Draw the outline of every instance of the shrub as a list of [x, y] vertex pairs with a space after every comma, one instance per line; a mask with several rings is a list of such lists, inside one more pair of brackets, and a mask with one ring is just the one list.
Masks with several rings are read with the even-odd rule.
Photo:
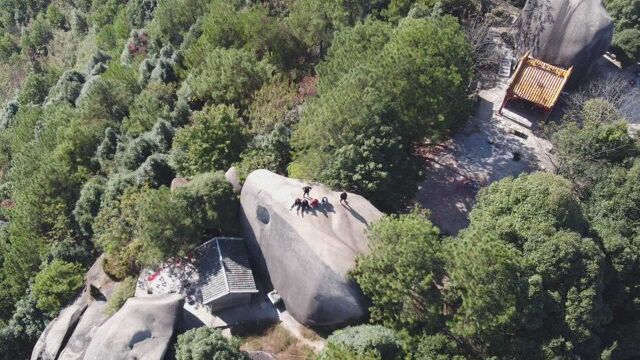
[[640, 29], [627, 29], [617, 32], [614, 36], [612, 46], [613, 51], [623, 63], [628, 64], [634, 63], [640, 60]]
[[37, 307], [46, 312], [53, 315], [60, 311], [63, 306], [75, 297], [76, 293], [84, 284], [84, 271], [82, 265], [78, 263], [71, 263], [56, 259], [41, 270], [36, 276], [33, 288], [33, 295], [37, 302]]
[[137, 255], [137, 259], [144, 265], [153, 266], [158, 264], [169, 257], [183, 257], [200, 242], [201, 230], [197, 220], [193, 218], [188, 204], [183, 198], [174, 196], [167, 187], [162, 187], [157, 190], [153, 189], [143, 192], [140, 200], [136, 205], [137, 217], [135, 223], [135, 230], [136, 240], [140, 246], [140, 250]]
[[558, 162], [558, 173], [573, 181], [579, 188], [584, 189], [604, 174], [603, 167], [614, 164], [622, 164], [628, 159], [638, 155], [640, 150], [636, 141], [628, 134], [626, 122], [611, 103], [601, 99], [593, 99], [585, 102], [579, 112], [575, 115], [575, 119], [566, 118], [564, 122], [551, 137]]
[[98, 159], [103, 161], [108, 160], [113, 160], [116, 153], [118, 143], [119, 139], [118, 135], [113, 128], [109, 127], [110, 128], [105, 129], [105, 133], [104, 138], [98, 147], [96, 152], [96, 156]]
[[14, 100], [8, 102], [4, 107], [0, 113], [0, 130], [8, 128], [12, 126], [16, 118], [19, 108], [19, 103]]
[[373, 224], [368, 234], [372, 251], [367, 255], [359, 257], [352, 275], [365, 293], [373, 301], [370, 310], [372, 320], [398, 330], [405, 329], [409, 331], [436, 331], [443, 322], [439, 292], [434, 286], [434, 282], [439, 283], [444, 275], [444, 265], [441, 253], [441, 243], [438, 230], [427, 218], [427, 214], [415, 209], [414, 213], [385, 217]]
[[73, 105], [81, 92], [85, 79], [84, 75], [74, 70], [69, 70], [64, 72], [57, 82], [50, 90], [46, 104], [49, 105], [58, 102], [67, 102]]
[[9, 181], [5, 182], [0, 184], [0, 201], [8, 199], [11, 197], [11, 182]]
[[89, 61], [86, 66], [85, 71], [88, 74], [92, 74], [95, 70], [96, 66], [100, 66], [98, 65], [101, 64], [105, 65], [111, 60], [111, 56], [110, 56], [102, 51], [101, 50], [97, 50], [91, 57]]
[[149, 132], [145, 133], [145, 136], [156, 146], [157, 150], [162, 152], [166, 152], [170, 150], [175, 133], [175, 129], [168, 122], [163, 120], [158, 120]]
[[10, 59], [14, 54], [19, 52], [19, 48], [11, 36], [7, 32], [3, 32], [0, 38], [0, 60], [6, 61]]
[[83, 242], [77, 243], [76, 241], [69, 239], [65, 239], [65, 240], [54, 243], [50, 248], [44, 258], [43, 262], [48, 264], [57, 259], [70, 263], [78, 263], [87, 266], [92, 260], [92, 255], [90, 245], [88, 242]]
[[83, 186], [73, 212], [74, 217], [82, 234], [87, 237], [91, 237], [93, 233], [92, 225], [95, 217], [98, 213], [100, 208], [101, 198], [104, 191], [105, 183], [104, 178], [96, 178], [89, 181]]
[[229, 235], [240, 234], [240, 225], [238, 221], [239, 203], [238, 198], [230, 184], [226, 180], [222, 171], [216, 172], [206, 173], [195, 176], [187, 186], [179, 188], [176, 192], [177, 197], [184, 199], [192, 213], [192, 217], [197, 221], [202, 230], [208, 233], [214, 232]]
[[128, 299], [134, 296], [135, 291], [137, 283], [137, 278], [133, 277], [127, 277], [119, 284], [108, 301], [107, 305], [105, 310], [106, 314], [111, 315], [115, 314], [125, 303]]
[[136, 0], [130, 1], [127, 5], [127, 15], [129, 20], [133, 26], [138, 27], [143, 27], [148, 21], [152, 20], [154, 11], [157, 5], [157, 0]]
[[378, 123], [374, 125], [369, 129], [364, 129], [361, 135], [356, 136], [352, 144], [346, 145], [336, 150], [328, 164], [321, 171], [319, 177], [322, 181], [336, 189], [346, 189], [363, 195], [376, 206], [387, 211], [402, 209], [405, 205], [411, 201], [418, 187], [418, 182], [422, 179], [419, 162], [411, 153], [412, 149], [411, 144], [403, 140], [401, 136], [395, 133], [391, 126]]
[[335, 1], [309, 0], [303, 0], [293, 3], [287, 20], [294, 34], [305, 43], [312, 53], [316, 53], [322, 58], [326, 50], [330, 44], [335, 30], [347, 22], [344, 11], [339, 2]]
[[191, 115], [191, 110], [187, 101], [183, 99], [178, 99], [175, 105], [174, 109], [170, 115], [171, 120], [171, 124], [175, 127], [181, 127], [185, 126], [188, 122]]
[[[367, 44], [369, 37], [365, 36], [364, 44], [350, 48], [370, 51], [369, 61], [361, 61], [341, 78], [337, 73], [335, 85], [326, 89], [307, 106], [292, 135], [292, 145], [296, 152], [289, 170], [291, 176], [333, 182], [334, 186], [347, 187], [372, 197], [376, 203], [389, 208], [399, 208], [413, 196], [419, 176], [418, 163], [411, 153], [411, 144], [428, 138], [435, 141], [466, 121], [471, 105], [467, 93], [471, 72], [471, 51], [465, 36], [458, 23], [450, 16], [425, 19], [404, 19], [394, 31], [385, 45]], [[335, 66], [328, 64], [324, 68], [329, 74], [334, 68], [341, 69], [350, 62], [337, 55], [328, 61], [337, 60]], [[404, 187], [399, 192], [395, 187], [400, 185]], [[383, 46], [377, 55], [375, 49]], [[405, 172], [409, 175], [405, 181]], [[388, 191], [390, 185], [394, 191]], [[425, 75], [416, 77], [417, 73]]]
[[136, 238], [136, 223], [138, 216], [138, 205], [142, 196], [140, 189], [134, 187], [134, 176], [131, 172], [125, 175], [116, 174], [109, 180], [103, 196], [101, 209], [94, 223], [94, 240], [97, 246], [105, 252], [104, 265], [105, 272], [118, 279], [123, 279], [139, 270], [137, 256], [141, 252], [140, 244], [132, 241]]
[[[339, 330], [333, 333], [327, 340], [327, 347], [333, 345], [339, 347], [343, 347], [359, 355], [363, 355], [369, 352], [374, 352], [381, 359], [402, 359], [404, 355], [400, 341], [394, 331], [379, 325], [360, 325]], [[320, 359], [334, 359], [328, 356], [326, 350]]]
[[616, 31], [620, 32], [629, 29], [634, 29], [632, 28], [640, 29], [640, 1], [636, 0], [606, 0], [604, 2], [607, 9], [614, 21]]
[[102, 205], [100, 210], [104, 209], [109, 212], [120, 199], [127, 189], [135, 185], [135, 178], [133, 173], [127, 173], [123, 174], [119, 173], [115, 173], [110, 177], [105, 185], [105, 187], [101, 201]]
[[257, 61], [253, 55], [245, 50], [217, 48], [206, 53], [200, 63], [196, 64], [185, 81], [182, 91], [190, 94], [186, 99], [193, 103], [209, 103], [234, 105], [241, 107], [247, 104], [250, 97], [271, 75], [272, 67], [266, 63]]
[[236, 110], [232, 107], [222, 105], [214, 107], [208, 107], [192, 115], [193, 125], [178, 130], [175, 136], [172, 152], [173, 162], [179, 174], [190, 175], [220, 169], [226, 169], [239, 159], [240, 154], [245, 146], [245, 138], [242, 126], [238, 120]]
[[220, 330], [206, 327], [199, 328], [190, 330], [178, 336], [176, 346], [176, 360], [188, 360], [211, 359], [216, 358], [223, 359], [246, 360], [250, 359], [248, 355], [244, 352], [240, 351], [240, 343], [236, 338], [228, 339], [223, 336]]
[[55, 4], [50, 4], [47, 8], [46, 14], [46, 18], [52, 26], [59, 28], [66, 28], [66, 18], [64, 14]]
[[449, 359], [460, 360], [464, 359], [461, 355], [458, 359], [456, 356], [459, 351], [458, 348], [458, 344], [452, 339], [450, 339], [443, 335], [438, 334], [430, 336], [427, 335], [420, 337], [415, 355], [415, 358], [420, 359], [449, 360]]
[[127, 135], [136, 136], [151, 129], [158, 120], [171, 120], [170, 114], [175, 102], [175, 87], [171, 85], [167, 85], [159, 83], [152, 83], [136, 97], [130, 109], [129, 116], [123, 120], [123, 128]]
[[37, 308], [36, 301], [30, 292], [29, 294], [15, 303], [15, 311], [13, 315], [6, 326], [0, 326], [0, 358], [5, 359], [29, 358], [33, 350], [34, 345], [50, 320], [50, 316]]
[[127, 144], [123, 153], [119, 157], [116, 153], [116, 160], [124, 169], [133, 171], [137, 169], [146, 159], [156, 151], [156, 145], [146, 136], [139, 136], [139, 137], [131, 141]]
[[150, 35], [157, 43], [170, 43], [177, 44], [182, 41], [182, 34], [188, 30], [196, 21], [199, 16], [207, 12], [210, 1], [206, 0], [182, 0], [174, 1], [160, 0], [155, 10], [153, 19], [148, 25]]
[[142, 165], [135, 171], [136, 183], [140, 185], [148, 186], [152, 188], [157, 188], [163, 185], [169, 186], [175, 175], [175, 170], [170, 166], [168, 156], [164, 154], [155, 154], [148, 157]]
[[50, 25], [42, 15], [38, 15], [36, 19], [31, 23], [30, 28], [21, 39], [21, 45], [22, 49], [28, 51], [28, 53], [41, 56], [45, 56], [48, 54], [47, 49], [47, 45], [53, 39], [53, 34]]
[[295, 87], [285, 79], [278, 81], [274, 81], [264, 84], [255, 94], [254, 98], [249, 107], [249, 116], [252, 134], [267, 134], [271, 132], [277, 124], [282, 123], [288, 126], [292, 125], [290, 119], [287, 119], [287, 115], [293, 107], [295, 103], [296, 93]]
[[135, 56], [139, 55], [143, 55], [147, 53], [148, 47], [148, 37], [145, 29], [135, 29], [132, 30], [126, 43], [122, 53], [120, 59], [123, 64], [129, 64]]
[[287, 167], [291, 160], [291, 153], [290, 141], [291, 131], [283, 123], [278, 123], [272, 131], [266, 135], [259, 135], [254, 138], [249, 148], [242, 153], [240, 162], [237, 167], [241, 179], [245, 179], [251, 171], [258, 169], [266, 169], [283, 175], [287, 175]]
[[71, 30], [74, 35], [79, 37], [84, 35], [88, 30], [88, 24], [86, 20], [85, 15], [79, 10], [74, 8], [72, 11], [70, 21], [69, 19]]
[[42, 104], [47, 96], [51, 87], [55, 84], [59, 75], [54, 71], [50, 71], [42, 73], [34, 72], [30, 72], [25, 79], [21, 89], [20, 90], [17, 99], [19, 104], [23, 105], [32, 104]]

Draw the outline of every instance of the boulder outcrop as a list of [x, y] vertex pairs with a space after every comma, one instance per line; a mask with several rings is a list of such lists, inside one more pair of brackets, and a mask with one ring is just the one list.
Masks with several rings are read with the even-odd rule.
[[82, 360], [85, 352], [96, 330], [107, 320], [108, 316], [105, 312], [106, 305], [106, 301], [95, 301], [88, 306], [84, 312], [73, 333], [69, 339], [64, 349], [58, 358], [58, 360]]
[[614, 27], [611, 19], [604, 7], [601, 0], [528, 0], [516, 25], [516, 42], [520, 56], [530, 50], [533, 56], [551, 64], [567, 68], [574, 67], [570, 82], [574, 84], [581, 80], [588, 72], [591, 66], [609, 47], [613, 38]]
[[225, 179], [232, 185], [234, 192], [239, 193], [241, 192], [242, 186], [239, 174], [235, 166], [231, 166], [225, 173]]
[[39, 338], [32, 352], [31, 360], [53, 360], [57, 359], [58, 355], [64, 346], [66, 341], [73, 331], [82, 315], [87, 307], [86, 298], [80, 297], [71, 305], [62, 310], [56, 319], [49, 323]]
[[183, 296], [175, 294], [141, 298], [130, 298], [121, 309], [96, 330], [90, 343], [85, 352], [84, 359], [118, 360], [122, 359], [159, 360], [163, 359], [170, 345], [176, 323], [183, 305]]
[[348, 205], [340, 205], [340, 194], [322, 185], [312, 184], [311, 196], [320, 200], [326, 196], [330, 202], [304, 214], [291, 206], [296, 198], [302, 198], [302, 187], [308, 184], [301, 181], [280, 176], [266, 170], [257, 170], [250, 174], [243, 185], [241, 196], [242, 213], [245, 238], [258, 274], [268, 273], [270, 282], [282, 297], [288, 311], [301, 323], [312, 326], [336, 326], [357, 321], [366, 316], [368, 305], [357, 284], [348, 278], [347, 274], [355, 266], [355, 257], [368, 251], [368, 243], [365, 232], [370, 223], [382, 217], [382, 213], [361, 196], [348, 193]]

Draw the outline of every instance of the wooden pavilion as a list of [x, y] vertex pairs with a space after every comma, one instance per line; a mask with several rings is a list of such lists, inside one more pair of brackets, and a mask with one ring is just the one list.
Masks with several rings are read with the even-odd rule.
[[530, 52], [527, 52], [521, 59], [511, 80], [504, 99], [498, 113], [501, 114], [508, 102], [512, 100], [524, 100], [542, 109], [545, 113], [545, 119], [549, 116], [570, 76], [573, 68], [565, 69], [551, 65], [530, 56]]

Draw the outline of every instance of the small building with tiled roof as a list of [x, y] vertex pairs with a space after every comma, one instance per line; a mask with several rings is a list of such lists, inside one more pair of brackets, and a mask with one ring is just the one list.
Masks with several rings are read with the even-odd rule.
[[202, 304], [209, 307], [211, 311], [218, 311], [230, 307], [248, 304], [252, 301], [252, 295], [258, 292], [249, 261], [243, 238], [216, 237], [197, 248], [195, 252], [198, 259], [197, 265], [199, 278], [199, 287], [202, 298]]

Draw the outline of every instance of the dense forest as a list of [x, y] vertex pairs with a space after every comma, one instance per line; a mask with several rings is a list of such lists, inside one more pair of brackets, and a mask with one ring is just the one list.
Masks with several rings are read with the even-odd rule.
[[[213, 235], [240, 235], [239, 201], [223, 172], [234, 165], [243, 179], [253, 170], [262, 169], [359, 193], [389, 215], [370, 228], [371, 254], [361, 257], [352, 275], [372, 302], [370, 324], [341, 330], [331, 335], [321, 359], [639, 359], [640, 355], [640, 143], [630, 135], [615, 105], [603, 99], [587, 99], [566, 115], [550, 135], [560, 167], [557, 174], [539, 173], [504, 179], [481, 190], [468, 227], [455, 237], [444, 237], [430, 221], [428, 212], [411, 204], [420, 180], [428, 176], [414, 150], [419, 143], [442, 141], [462, 126], [474, 109], [474, 93], [482, 70], [495, 71], [496, 64], [487, 60], [486, 44], [475, 35], [479, 21], [500, 21], [491, 1], [467, 0], [0, 0], [0, 161], [0, 359], [26, 359], [45, 326], [84, 286], [83, 275], [99, 255], [104, 254], [104, 268], [112, 278], [132, 284], [140, 269], [186, 253]], [[625, 62], [640, 58], [640, 1], [612, 0], [606, 2], [617, 25], [613, 48]], [[178, 356], [192, 346], [217, 346], [233, 359], [238, 346], [205, 329], [178, 337]], [[189, 184], [172, 192], [167, 188], [176, 176], [189, 178]], [[126, 299], [126, 291], [110, 304], [114, 312]]]

